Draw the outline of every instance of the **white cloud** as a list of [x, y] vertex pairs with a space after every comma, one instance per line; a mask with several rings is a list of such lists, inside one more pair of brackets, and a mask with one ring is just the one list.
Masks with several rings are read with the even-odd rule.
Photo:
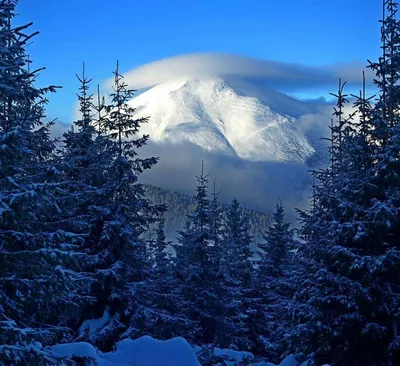
[[[366, 69], [364, 65], [356, 62], [351, 63], [317, 67], [306, 66], [306, 65], [258, 59], [242, 56], [218, 53], [194, 53], [167, 58], [144, 65], [127, 72], [124, 76], [129, 86], [136, 89], [148, 88], [160, 83], [182, 77], [221, 76], [234, 76], [262, 81], [272, 88], [288, 90], [295, 90], [330, 85], [336, 85], [339, 78], [343, 78], [351, 85], [361, 85], [362, 70]], [[367, 68], [367, 80], [372, 81], [371, 71]], [[111, 87], [112, 79], [107, 81], [106, 86]]]

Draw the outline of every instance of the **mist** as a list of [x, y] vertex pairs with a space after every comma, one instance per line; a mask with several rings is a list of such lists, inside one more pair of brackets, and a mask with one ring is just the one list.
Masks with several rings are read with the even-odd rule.
[[280, 163], [270, 162], [264, 163], [244, 161], [231, 156], [214, 154], [189, 143], [173, 144], [169, 143], [157, 144], [151, 142], [141, 150], [141, 156], [156, 156], [160, 157], [159, 163], [152, 169], [144, 173], [142, 177], [142, 182], [192, 195], [196, 186], [196, 176], [200, 176], [202, 160], [204, 163], [204, 172], [208, 177], [210, 194], [213, 190], [214, 180], [216, 184], [216, 191], [220, 193], [221, 201], [229, 203], [234, 196], [247, 208], [265, 212], [271, 212], [278, 200], [282, 200], [288, 209], [292, 211], [295, 207], [306, 208], [308, 203], [307, 194], [308, 168], [305, 164], [297, 163]]

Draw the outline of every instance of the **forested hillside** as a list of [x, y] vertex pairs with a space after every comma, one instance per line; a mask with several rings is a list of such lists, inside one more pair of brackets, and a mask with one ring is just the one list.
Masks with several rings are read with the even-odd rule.
[[[158, 187], [148, 185], [144, 185], [147, 197], [153, 202], [161, 203], [167, 205], [167, 210], [164, 215], [165, 221], [165, 234], [169, 240], [173, 240], [176, 238], [178, 231], [182, 229], [184, 226], [187, 216], [194, 212], [196, 203], [194, 197], [181, 193]], [[265, 213], [241, 207], [242, 214], [249, 218], [250, 230], [250, 234], [253, 238], [254, 243], [253, 247], [254, 249], [257, 242], [262, 242], [264, 233], [270, 223], [271, 219], [270, 215]], [[223, 211], [227, 211], [229, 205], [221, 203], [221, 207]]]

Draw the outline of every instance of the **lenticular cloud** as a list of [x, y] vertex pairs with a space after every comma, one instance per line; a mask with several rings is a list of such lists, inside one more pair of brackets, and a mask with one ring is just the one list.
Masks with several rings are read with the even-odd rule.
[[[136, 89], [148, 88], [161, 83], [183, 77], [191, 77], [216, 76], [220, 77], [231, 76], [261, 80], [271, 88], [287, 90], [297, 90], [320, 86], [335, 85], [340, 76], [351, 85], [360, 85], [361, 75], [364, 65], [360, 63], [339, 64], [322, 67], [315, 67], [298, 64], [259, 59], [242, 56], [218, 53], [195, 53], [167, 58], [144, 65], [129, 71], [124, 75], [129, 86]], [[372, 80], [372, 76], [367, 79]]]

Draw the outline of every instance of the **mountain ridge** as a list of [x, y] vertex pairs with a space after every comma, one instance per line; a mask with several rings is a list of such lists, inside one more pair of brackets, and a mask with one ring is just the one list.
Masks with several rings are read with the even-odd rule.
[[159, 84], [139, 95], [130, 101], [130, 106], [136, 109], [135, 117], [151, 116], [150, 121], [143, 128], [143, 132], [150, 135], [152, 141], [158, 143], [172, 143], [189, 142], [199, 146], [208, 151], [216, 152], [250, 161], [287, 162], [304, 162], [314, 154], [315, 150], [298, 126], [298, 117], [316, 112], [313, 106], [267, 88], [236, 80], [230, 81], [216, 77], [207, 77], [203, 78], [184, 78]]

